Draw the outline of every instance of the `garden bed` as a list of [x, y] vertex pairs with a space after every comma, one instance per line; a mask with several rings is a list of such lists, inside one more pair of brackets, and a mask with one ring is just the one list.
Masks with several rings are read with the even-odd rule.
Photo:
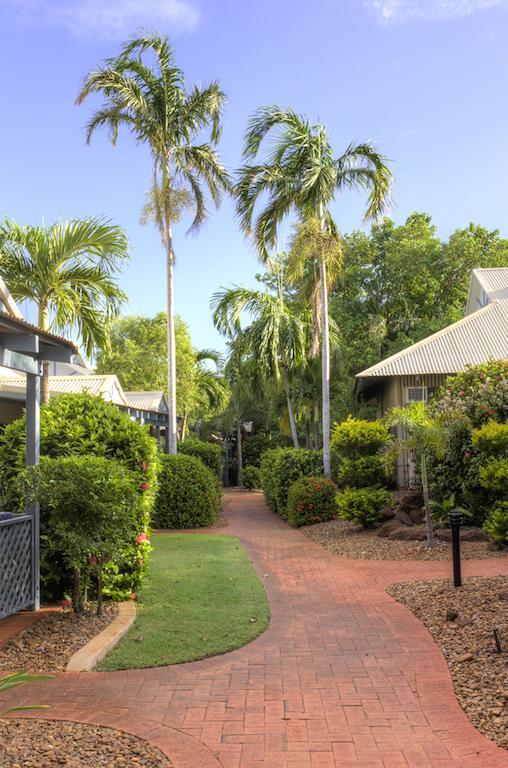
[[0, 648], [0, 670], [13, 671], [23, 669], [40, 672], [55, 672], [64, 671], [68, 662], [75, 652], [86, 644], [116, 618], [119, 612], [115, 603], [106, 603], [102, 617], [95, 616], [94, 607], [80, 616], [76, 615], [69, 609], [53, 613], [49, 613]]
[[[399, 560], [446, 560], [451, 559], [451, 545], [446, 542], [438, 542], [436, 548], [429, 550], [424, 541], [411, 541], [391, 540], [377, 536], [376, 531], [363, 530], [350, 522], [334, 520], [300, 528], [302, 533], [334, 554], [350, 559]], [[498, 550], [489, 550], [489, 543], [484, 541], [463, 541], [461, 545], [462, 559], [476, 559], [508, 557], [508, 549]]]
[[[447, 581], [436, 580], [394, 584], [387, 589], [388, 593], [411, 610], [424, 624], [440, 647], [448, 663], [458, 700], [476, 728], [499, 745], [508, 749], [508, 577], [475, 577], [465, 580], [462, 588], [456, 589]], [[497, 653], [492, 629], [497, 627], [503, 646], [504, 653]]]
[[132, 768], [139, 766], [145, 768], [171, 768], [171, 763], [160, 751], [143, 740], [129, 734], [108, 728], [71, 722], [21, 719], [0, 719], [0, 741], [2, 745], [1, 768], [48, 768], [64, 766], [75, 768], [89, 768], [94, 765], [103, 768]]

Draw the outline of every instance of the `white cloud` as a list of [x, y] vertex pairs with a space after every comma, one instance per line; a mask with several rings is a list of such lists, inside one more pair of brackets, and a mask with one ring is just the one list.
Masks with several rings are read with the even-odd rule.
[[23, 21], [32, 20], [62, 27], [75, 36], [80, 37], [96, 36], [117, 38], [129, 36], [142, 29], [173, 33], [194, 31], [200, 20], [200, 13], [191, 0], [0, 0], [0, 7]]
[[433, 20], [457, 18], [467, 16], [476, 12], [499, 6], [508, 5], [508, 0], [365, 0], [365, 5], [381, 25], [393, 24], [416, 20]]

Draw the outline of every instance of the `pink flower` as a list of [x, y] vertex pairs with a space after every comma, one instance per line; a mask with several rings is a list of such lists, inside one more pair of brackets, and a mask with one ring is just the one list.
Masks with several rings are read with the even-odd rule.
[[143, 543], [143, 542], [148, 540], [148, 535], [145, 533], [140, 533], [136, 538], [136, 542], [139, 543]]
[[97, 563], [97, 557], [94, 555], [89, 555], [88, 560], [89, 563], [93, 565], [96, 565]]
[[472, 455], [471, 451], [467, 451], [464, 453], [464, 457], [466, 460], [470, 460], [472, 456]]
[[62, 607], [64, 608], [69, 607], [72, 605], [72, 601], [68, 598], [64, 598], [61, 602]]
[[463, 397], [464, 396], [464, 392], [462, 391], [460, 391], [457, 393], [459, 397]]
[[144, 491], [148, 490], [149, 486], [149, 483], [145, 481], [144, 481], [140, 483], [139, 488], [143, 491]]
[[147, 472], [148, 466], [146, 462], [142, 462], [141, 465], [141, 469], [143, 472]]

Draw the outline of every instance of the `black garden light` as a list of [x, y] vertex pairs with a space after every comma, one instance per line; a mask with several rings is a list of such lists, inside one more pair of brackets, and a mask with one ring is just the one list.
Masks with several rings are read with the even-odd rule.
[[460, 527], [462, 520], [462, 514], [456, 510], [452, 510], [449, 514], [449, 521], [451, 530], [452, 544], [453, 572], [454, 586], [458, 587], [462, 586], [461, 571], [460, 534]]

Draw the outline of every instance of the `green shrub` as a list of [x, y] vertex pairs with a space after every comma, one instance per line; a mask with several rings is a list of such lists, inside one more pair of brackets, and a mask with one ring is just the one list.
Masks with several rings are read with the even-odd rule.
[[241, 477], [244, 488], [248, 490], [254, 490], [260, 488], [261, 484], [261, 476], [260, 469], [253, 465], [249, 465], [243, 468]]
[[355, 419], [350, 416], [344, 421], [336, 425], [332, 431], [331, 438], [331, 450], [339, 457], [354, 459], [372, 455], [377, 453], [390, 442], [390, 432], [384, 423], [380, 421], [371, 421], [360, 419]]
[[[48, 404], [41, 407], [40, 432], [40, 448], [42, 457], [56, 458], [66, 456], [95, 456], [114, 459], [134, 474], [140, 490], [136, 506], [136, 531], [148, 532], [156, 487], [158, 455], [156, 441], [149, 435], [148, 428], [133, 421], [113, 404], [87, 393], [62, 395], [52, 398]], [[4, 495], [3, 504], [10, 511], [22, 510], [24, 506], [23, 490], [19, 481], [25, 465], [25, 415], [6, 427], [0, 438], [0, 486]], [[50, 552], [48, 541], [51, 531], [44, 511], [41, 515], [41, 579], [44, 598], [58, 599], [68, 586], [65, 567], [58, 552]], [[140, 568], [138, 547], [129, 545], [115, 565], [123, 593], [117, 597], [126, 597], [137, 587], [146, 567]], [[110, 565], [105, 570], [105, 593], [109, 585]]]
[[264, 432], [256, 432], [251, 434], [247, 434], [244, 438], [242, 446], [243, 462], [245, 466], [255, 466], [259, 468], [263, 453], [271, 449], [288, 446], [288, 439], [280, 435], [274, 435]]
[[488, 456], [508, 457], [508, 423], [501, 423], [490, 421], [488, 423], [472, 432], [472, 444], [476, 453]]
[[338, 467], [337, 474], [337, 478], [339, 485], [356, 487], [375, 486], [382, 485], [387, 482], [387, 477], [385, 465], [382, 455], [377, 454], [370, 456], [363, 456], [356, 459], [342, 458]]
[[384, 489], [374, 488], [346, 488], [337, 495], [338, 516], [342, 519], [355, 522], [359, 524], [364, 528], [374, 528], [382, 519], [382, 511], [390, 502], [390, 495], [388, 491]]
[[222, 485], [224, 466], [224, 458], [222, 448], [218, 445], [200, 440], [195, 438], [189, 438], [178, 444], [178, 452], [185, 455], [193, 456], [200, 459], [207, 468], [211, 470], [221, 485]]
[[215, 524], [220, 505], [220, 493], [217, 487], [216, 476], [197, 457], [178, 454], [176, 455], [161, 455], [158, 483], [158, 490], [155, 502], [154, 517], [154, 525], [161, 528], [191, 528], [206, 527]]
[[338, 489], [333, 482], [322, 477], [302, 477], [291, 485], [288, 493], [287, 516], [289, 523], [295, 527], [329, 520], [335, 517], [336, 513], [335, 497]]
[[481, 465], [479, 469], [479, 477], [480, 485], [485, 489], [504, 496], [508, 494], [508, 458], [491, 458]]
[[310, 476], [319, 476], [323, 474], [322, 460], [322, 452], [309, 450], [289, 448], [280, 448], [267, 451], [263, 456], [261, 462], [261, 487], [265, 494], [266, 501], [273, 510], [285, 518], [287, 514], [287, 502], [289, 489], [292, 484], [301, 477]]
[[484, 524], [483, 529], [491, 538], [495, 542], [499, 544], [508, 544], [508, 501], [501, 501], [496, 505]]
[[73, 607], [77, 612], [81, 611], [87, 586], [84, 574], [95, 573], [97, 577], [98, 613], [102, 612], [103, 569], [106, 564], [119, 559], [130, 544], [136, 545], [138, 536], [144, 542], [147, 533], [136, 529], [139, 488], [135, 474], [115, 460], [92, 456], [69, 456], [53, 459], [43, 458], [39, 466], [28, 468], [23, 474], [23, 482], [30, 500], [39, 502], [45, 513], [49, 528], [48, 545], [51, 551], [57, 551], [72, 574], [73, 594]]

